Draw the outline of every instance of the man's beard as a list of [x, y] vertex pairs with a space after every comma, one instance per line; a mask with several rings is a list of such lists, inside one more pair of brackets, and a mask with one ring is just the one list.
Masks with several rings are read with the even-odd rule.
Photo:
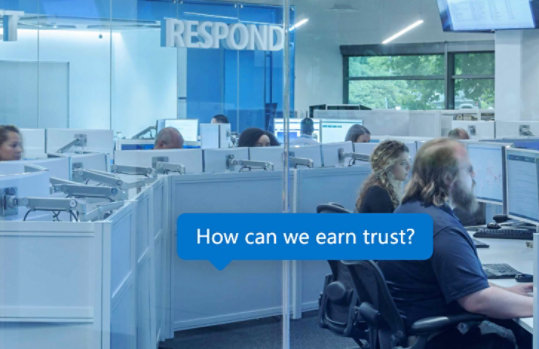
[[475, 187], [475, 180], [471, 190], [466, 189], [459, 180], [453, 187], [451, 193], [451, 200], [452, 204], [466, 211], [473, 213], [478, 210], [478, 204], [475, 196], [473, 192], [473, 188]]

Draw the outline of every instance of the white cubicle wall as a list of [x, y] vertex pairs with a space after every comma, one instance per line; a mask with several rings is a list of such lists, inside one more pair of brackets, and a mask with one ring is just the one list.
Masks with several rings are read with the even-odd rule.
[[[46, 171], [38, 171], [40, 172], [15, 173], [0, 175], [0, 190], [8, 188], [13, 188], [15, 196], [20, 198], [27, 197], [50, 197], [49, 184], [49, 173]], [[28, 213], [27, 220], [39, 220], [46, 219], [50, 220], [52, 216], [50, 212], [28, 212], [27, 207], [17, 207], [15, 210], [16, 214], [0, 217], [0, 221], [20, 221], [25, 218], [26, 214]]]
[[[362, 183], [371, 172], [370, 164], [366, 163], [356, 167], [340, 168], [300, 169], [292, 171], [293, 180], [292, 185], [293, 190], [292, 207], [293, 212], [300, 213], [315, 213], [318, 205], [332, 202], [340, 204], [351, 211], [355, 210], [355, 203]], [[318, 308], [318, 301], [325, 275], [330, 273], [327, 261], [298, 261], [294, 263], [298, 282], [294, 283], [292, 292], [293, 298], [293, 314], [295, 318], [299, 318], [302, 312]]]
[[273, 164], [274, 171], [281, 171], [283, 168], [283, 151], [284, 151], [283, 147], [271, 146], [273, 147], [249, 147], [249, 160], [269, 162]]
[[191, 261], [180, 259], [177, 254], [177, 217], [183, 213], [282, 213], [282, 172], [278, 171], [268, 172], [264, 171], [207, 175], [169, 175], [171, 202], [170, 219], [173, 235], [172, 242], [169, 247], [172, 261], [172, 273], [171, 283], [173, 330], [179, 330], [239, 321], [281, 314], [282, 302], [281, 298], [282, 261], [233, 261], [224, 269], [219, 271], [208, 261]]
[[[3, 285], [0, 289], [0, 330], [2, 347], [13, 349], [34, 348], [73, 348], [104, 349], [131, 348], [144, 349], [157, 347], [159, 341], [171, 337], [169, 304], [170, 292], [167, 284], [170, 274], [167, 268], [170, 232], [167, 220], [168, 214], [164, 209], [168, 203], [167, 178], [163, 177], [143, 189], [139, 195], [105, 220], [98, 222], [53, 222], [49, 221], [31, 222], [5, 222], [0, 225], [0, 281]], [[20, 178], [31, 177], [46, 177], [46, 183], [41, 183], [40, 188], [48, 188], [48, 172], [35, 172], [16, 176]]]
[[20, 131], [22, 137], [23, 145], [23, 158], [27, 159], [46, 158], [45, 145], [45, 129], [39, 129], [21, 128]]
[[348, 142], [344, 142], [326, 143], [321, 145], [322, 161], [322, 167], [341, 167], [345, 164], [339, 160], [339, 150], [341, 150], [345, 153], [353, 153], [354, 151], [353, 143], [349, 141]]
[[539, 121], [526, 121], [523, 120], [519, 121], [496, 121], [495, 124], [496, 134], [496, 138], [508, 138], [529, 137], [531, 136], [535, 137], [539, 136]]
[[313, 167], [317, 168], [322, 167], [321, 145], [307, 145], [303, 146], [289, 147], [289, 154], [294, 157], [301, 158], [305, 158], [313, 160]]
[[111, 130], [85, 129], [64, 129], [50, 128], [46, 130], [46, 153], [57, 153], [59, 149], [73, 141], [77, 135], [82, 134], [86, 136], [87, 142], [86, 146], [82, 147], [75, 147], [75, 150], [87, 152], [98, 152], [112, 155], [114, 150], [113, 131]]
[[154, 167], [156, 161], [161, 161], [179, 164], [183, 164], [186, 169], [186, 173], [191, 174], [202, 173], [203, 169], [203, 157], [201, 149], [160, 149], [156, 150], [138, 150], [116, 151], [114, 154], [114, 163], [117, 165], [134, 166], [151, 168]]
[[495, 139], [495, 121], [478, 121], [456, 120], [452, 120], [452, 129], [458, 128], [462, 128], [469, 134], [470, 138], [475, 140], [484, 139]]
[[70, 171], [80, 168], [85, 169], [89, 169], [101, 171], [107, 171], [109, 168], [109, 163], [107, 154], [103, 153], [89, 153], [85, 154], [69, 154], [70, 164]]
[[[212, 149], [203, 149], [204, 173], [217, 173], [230, 172], [227, 168], [227, 157], [232, 156], [238, 160], [249, 160], [249, 151], [247, 147], [242, 148], [234, 148]], [[239, 170], [238, 166], [235, 171]]]

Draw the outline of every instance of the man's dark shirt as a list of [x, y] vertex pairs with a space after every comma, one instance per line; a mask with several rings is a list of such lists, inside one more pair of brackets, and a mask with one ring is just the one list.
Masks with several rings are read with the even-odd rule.
[[476, 249], [470, 237], [449, 206], [437, 207], [433, 205], [425, 206], [418, 200], [410, 200], [398, 207], [394, 213], [428, 213], [432, 218], [434, 223], [433, 232], [433, 255], [428, 260], [420, 261], [380, 261], [379, 263], [398, 308], [406, 318], [406, 324], [410, 325], [418, 319], [433, 316], [452, 314], [464, 312], [456, 300], [489, 287], [488, 281], [477, 255]]

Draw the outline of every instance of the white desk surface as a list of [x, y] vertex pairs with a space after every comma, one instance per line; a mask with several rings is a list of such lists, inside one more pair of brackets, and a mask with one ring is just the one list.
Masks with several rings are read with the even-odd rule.
[[[506, 263], [522, 273], [533, 274], [533, 248], [526, 247], [526, 240], [496, 239], [478, 238], [477, 239], [486, 243], [491, 246], [488, 248], [477, 248], [479, 257], [482, 263], [486, 264], [491, 263]], [[521, 318], [516, 320], [520, 325], [529, 332], [533, 334], [533, 317]], [[516, 284], [515, 279], [492, 279], [489, 281], [496, 285], [504, 287], [509, 287]]]

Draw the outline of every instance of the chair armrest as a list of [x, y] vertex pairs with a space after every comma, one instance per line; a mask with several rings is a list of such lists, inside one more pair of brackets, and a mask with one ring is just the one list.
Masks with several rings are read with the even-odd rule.
[[418, 335], [418, 334], [435, 332], [444, 329], [448, 327], [457, 325], [461, 323], [478, 323], [486, 319], [483, 315], [468, 313], [454, 315], [444, 316], [430, 317], [418, 320], [413, 323], [410, 329], [410, 333], [408, 334], [414, 335]]

